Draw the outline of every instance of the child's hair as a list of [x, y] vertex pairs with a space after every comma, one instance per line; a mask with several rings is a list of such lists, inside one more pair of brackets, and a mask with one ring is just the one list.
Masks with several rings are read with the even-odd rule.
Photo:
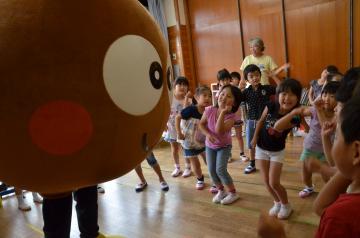
[[301, 84], [298, 80], [291, 78], [286, 78], [279, 84], [276, 90], [276, 94], [277, 100], [280, 93], [285, 92], [291, 91], [294, 95], [295, 94], [298, 99], [297, 105], [295, 107], [299, 106], [302, 92], [302, 88]]
[[326, 93], [329, 94], [333, 94], [335, 95], [340, 86], [340, 82], [335, 81], [331, 81], [327, 83], [326, 83], [323, 88], [321, 92], [321, 95]]
[[[226, 85], [221, 88], [220, 93], [226, 88], [230, 88], [231, 92], [234, 97], [234, 106], [233, 104], [232, 108], [231, 112], [234, 113], [237, 111], [243, 99], [241, 91], [239, 88], [232, 85]], [[218, 107], [218, 102], [216, 102], [216, 107]]]
[[185, 86], [189, 87], [189, 82], [187, 78], [182, 76], [179, 76], [175, 81], [175, 82], [174, 86], [179, 85], [187, 85]]
[[261, 77], [261, 71], [259, 67], [257, 65], [253, 64], [250, 64], [246, 66], [244, 70], [244, 77], [246, 81], [248, 81], [247, 77], [250, 72], [259, 72], [259, 73]]
[[339, 73], [339, 71], [337, 67], [333, 65], [329, 65], [326, 67], [326, 71], [330, 74], [335, 74]]
[[251, 41], [248, 42], [250, 46], [254, 46], [255, 45], [260, 47], [261, 51], [264, 51], [265, 49], [264, 43], [262, 39], [260, 37], [256, 37], [249, 40]]
[[[198, 96], [199, 96], [207, 92], [211, 95], [212, 93], [211, 94], [211, 90], [208, 86], [204, 85], [201, 85], [197, 87], [195, 91], [195, 95]], [[196, 101], [195, 97], [193, 97], [192, 100], [193, 105], [197, 105], [197, 99]]]
[[[344, 77], [341, 81], [340, 86], [336, 94], [336, 100], [339, 102], [344, 103], [348, 101], [352, 96], [353, 95], [353, 91], [356, 91], [356, 86], [358, 81], [360, 81], [360, 67], [355, 67], [350, 69], [345, 73]], [[360, 87], [360, 83], [359, 82], [358, 87], [359, 88]]]
[[360, 122], [359, 124], [360, 118], [360, 95], [356, 95], [349, 100], [344, 106], [340, 113], [341, 126], [341, 130], [343, 134], [344, 140], [346, 144], [350, 144], [356, 140], [360, 140]]
[[224, 69], [219, 70], [217, 74], [217, 79], [218, 81], [222, 81], [227, 78], [230, 79], [231, 79], [231, 76], [228, 70], [224, 68]]
[[204, 85], [200, 85], [202, 86], [197, 87], [195, 91], [195, 95], [198, 96], [199, 96], [205, 93], [206, 92], [207, 92], [211, 94], [211, 90], [208, 86]]
[[240, 80], [241, 78], [241, 77], [239, 73], [240, 72], [233, 71], [235, 72], [231, 72], [231, 74], [230, 72], [231, 78], [236, 78]]

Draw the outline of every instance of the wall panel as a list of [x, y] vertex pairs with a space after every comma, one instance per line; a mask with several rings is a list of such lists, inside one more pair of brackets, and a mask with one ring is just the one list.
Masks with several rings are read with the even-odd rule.
[[249, 55], [250, 53], [248, 42], [252, 37], [260, 37], [263, 39], [266, 48], [264, 53], [271, 56], [279, 66], [285, 63], [285, 44], [282, 19], [282, 7], [281, 0], [240, 0], [241, 16], [242, 20], [243, 36], [244, 41], [245, 55]]
[[353, 12], [354, 14], [354, 28], [353, 26], [354, 32], [353, 30], [354, 36], [354, 50], [353, 48], [354, 59], [353, 66], [360, 66], [360, 1], [358, 0], [354, 0]]
[[329, 64], [335, 64], [343, 73], [349, 66], [349, 0], [285, 0], [286, 29], [287, 31], [289, 61], [294, 66], [291, 70], [291, 76], [301, 80], [304, 86], [308, 86], [309, 81], [313, 79], [319, 78], [322, 70]]
[[214, 0], [209, 0], [205, 1], [201, 0], [187, 0], [188, 14], [191, 30], [191, 34], [193, 45], [196, 75], [197, 75], [197, 83], [210, 85], [210, 83], [216, 82], [216, 77], [217, 71], [223, 68], [227, 68], [229, 71], [238, 70], [242, 60], [241, 42], [237, 0], [228, 0], [224, 1]]

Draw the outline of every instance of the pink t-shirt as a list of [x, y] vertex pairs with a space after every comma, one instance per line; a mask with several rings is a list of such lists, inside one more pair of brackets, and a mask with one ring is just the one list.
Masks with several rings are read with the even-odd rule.
[[[232, 145], [231, 130], [228, 131], [221, 134], [216, 134], [215, 130], [217, 119], [216, 115], [217, 115], [218, 108], [213, 106], [211, 106], [206, 108], [204, 114], [206, 115], [207, 119], [207, 126], [210, 133], [212, 135], [216, 138], [216, 142], [214, 143], [210, 142], [210, 141], [207, 137], [205, 142], [206, 146], [213, 149], [217, 149]], [[235, 114], [233, 113], [229, 113], [225, 115], [224, 120], [225, 121], [229, 120], [230, 119], [235, 120]]]

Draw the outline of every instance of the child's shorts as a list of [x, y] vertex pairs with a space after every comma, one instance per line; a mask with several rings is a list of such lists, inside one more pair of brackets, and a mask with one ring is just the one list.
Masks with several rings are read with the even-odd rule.
[[188, 158], [197, 156], [204, 152], [205, 150], [205, 146], [204, 148], [198, 149], [183, 149], [184, 153], [184, 158]]
[[255, 120], [247, 120], [246, 129], [246, 138], [248, 149], [251, 149], [251, 141], [255, 132], [256, 126], [257, 121]]
[[258, 146], [256, 146], [256, 150], [255, 157], [257, 160], [265, 160], [273, 162], [283, 163], [285, 152], [285, 150], [277, 151], [271, 151], [265, 150], [261, 148]]
[[302, 153], [299, 160], [304, 161], [310, 157], [313, 158], [317, 159], [323, 162], [326, 161], [326, 158], [324, 153], [322, 152], [318, 152], [306, 149], [303, 149]]

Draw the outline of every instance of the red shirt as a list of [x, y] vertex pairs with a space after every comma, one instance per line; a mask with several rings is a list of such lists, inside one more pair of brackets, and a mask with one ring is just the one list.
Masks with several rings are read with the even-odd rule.
[[342, 194], [334, 203], [327, 208], [325, 210], [321, 217], [320, 224], [318, 230], [316, 234], [316, 238], [351, 238], [360, 237], [360, 194]]

